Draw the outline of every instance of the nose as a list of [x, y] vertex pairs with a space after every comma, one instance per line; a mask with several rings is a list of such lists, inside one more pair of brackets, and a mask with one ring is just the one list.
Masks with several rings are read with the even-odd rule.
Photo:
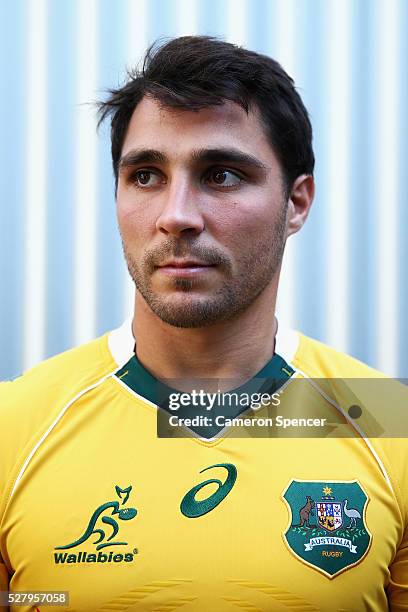
[[156, 225], [156, 229], [164, 234], [179, 237], [189, 234], [198, 235], [203, 231], [205, 226], [203, 217], [199, 207], [199, 193], [186, 176], [172, 180], [168, 188], [163, 194], [163, 207], [157, 220]]

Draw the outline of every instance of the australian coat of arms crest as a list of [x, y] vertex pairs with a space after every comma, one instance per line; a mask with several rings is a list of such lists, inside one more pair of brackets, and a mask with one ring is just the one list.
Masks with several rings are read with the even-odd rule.
[[291, 552], [302, 561], [330, 578], [359, 563], [367, 553], [371, 544], [372, 536], [367, 527], [365, 513], [369, 498], [358, 481], [310, 481], [292, 480], [281, 496], [289, 509], [289, 524], [283, 535], [284, 540]]

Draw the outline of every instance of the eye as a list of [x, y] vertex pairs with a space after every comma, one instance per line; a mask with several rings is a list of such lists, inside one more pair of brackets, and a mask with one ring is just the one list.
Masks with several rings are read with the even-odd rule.
[[234, 187], [240, 185], [243, 179], [239, 175], [232, 171], [225, 168], [213, 168], [207, 173], [206, 180], [209, 183], [215, 185], [219, 187]]
[[131, 179], [133, 183], [138, 187], [143, 188], [154, 187], [162, 183], [163, 181], [162, 177], [155, 172], [151, 170], [146, 169], [142, 169], [133, 173]]

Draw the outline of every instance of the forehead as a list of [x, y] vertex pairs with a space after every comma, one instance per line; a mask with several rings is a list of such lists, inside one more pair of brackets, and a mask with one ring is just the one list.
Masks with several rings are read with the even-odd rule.
[[218, 106], [212, 106], [196, 111], [170, 108], [163, 105], [155, 99], [145, 96], [133, 112], [128, 128], [122, 149], [122, 156], [137, 147], [153, 148], [165, 152], [170, 158], [172, 154], [187, 154], [191, 150], [204, 147], [213, 148], [230, 146], [240, 149], [244, 152], [257, 156], [270, 165], [278, 162], [267, 138], [259, 112], [256, 108], [250, 109], [248, 113], [239, 105], [230, 101]]

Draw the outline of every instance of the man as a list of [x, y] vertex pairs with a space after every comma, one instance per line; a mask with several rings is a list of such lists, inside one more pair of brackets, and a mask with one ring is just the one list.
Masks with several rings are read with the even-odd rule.
[[[271, 59], [209, 37], [182, 37], [149, 51], [141, 73], [136, 73], [100, 107], [102, 120], [112, 115], [112, 154], [116, 183], [118, 221], [128, 268], [137, 288], [133, 320], [97, 340], [53, 358], [0, 387], [0, 428], [4, 433], [0, 457], [0, 520], [1, 588], [5, 591], [69, 591], [67, 610], [173, 610], [221, 612], [231, 610], [408, 610], [407, 467], [405, 441], [366, 438], [367, 430], [377, 433], [385, 394], [371, 394], [358, 378], [380, 384], [380, 374], [351, 358], [279, 325], [274, 315], [282, 256], [286, 239], [303, 227], [314, 196], [312, 134], [308, 115], [290, 77]], [[239, 402], [246, 391], [248, 396], [269, 395], [269, 401], [242, 407]], [[224, 392], [239, 391], [228, 408], [223, 404]], [[40, 600], [21, 609], [44, 609]], [[302, 423], [311, 433], [299, 433]]]

